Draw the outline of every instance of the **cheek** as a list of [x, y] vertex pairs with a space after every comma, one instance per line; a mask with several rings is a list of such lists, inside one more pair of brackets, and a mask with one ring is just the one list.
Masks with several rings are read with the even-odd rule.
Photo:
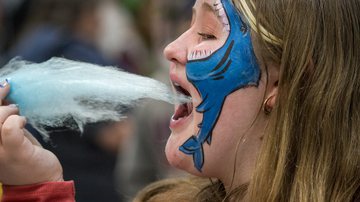
[[253, 125], [256, 120], [262, 104], [262, 98], [264, 94], [264, 88], [249, 87], [244, 89], [239, 90], [228, 96], [224, 106], [216, 128], [216, 134], [219, 138], [223, 137], [229, 139], [238, 139], [243, 136], [252, 131]]
[[240, 132], [250, 128], [253, 122], [255, 121], [262, 104], [263, 90], [255, 87], [250, 87], [243, 89], [239, 90], [228, 96], [226, 100], [218, 123], [220, 132], [223, 133], [230, 132], [230, 130], [236, 129]]
[[[253, 125], [255, 120], [257, 120], [258, 113], [261, 107], [262, 102], [261, 102], [263, 94], [263, 89], [259, 89], [254, 87], [239, 90], [228, 96], [227, 100], [225, 102], [221, 115], [213, 132], [213, 143], [205, 151], [205, 166], [210, 169], [211, 174], [221, 172], [220, 168], [215, 165], [227, 165], [231, 167], [233, 164], [234, 157], [239, 141], [246, 141], [247, 144], [260, 136], [258, 133], [258, 128]], [[247, 155], [246, 147], [240, 147], [237, 155], [243, 156]]]

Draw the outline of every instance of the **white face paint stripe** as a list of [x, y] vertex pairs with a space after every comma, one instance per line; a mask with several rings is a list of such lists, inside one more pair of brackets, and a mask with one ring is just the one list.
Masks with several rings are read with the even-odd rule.
[[214, 51], [208, 50], [196, 50], [192, 51], [192, 52], [188, 54], [187, 60], [189, 61], [194, 60], [203, 59], [210, 56], [213, 52]]
[[216, 1], [214, 4], [214, 9], [217, 13], [218, 17], [220, 18], [222, 23], [224, 26], [223, 32], [228, 32], [230, 31], [230, 27], [228, 19], [222, 3], [220, 1]]

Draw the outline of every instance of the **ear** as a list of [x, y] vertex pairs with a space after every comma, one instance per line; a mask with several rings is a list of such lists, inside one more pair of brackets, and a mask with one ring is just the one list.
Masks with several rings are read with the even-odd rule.
[[279, 66], [274, 64], [267, 64], [267, 84], [264, 102], [265, 107], [267, 107], [271, 109], [273, 109], [275, 105], [278, 93], [279, 74]]

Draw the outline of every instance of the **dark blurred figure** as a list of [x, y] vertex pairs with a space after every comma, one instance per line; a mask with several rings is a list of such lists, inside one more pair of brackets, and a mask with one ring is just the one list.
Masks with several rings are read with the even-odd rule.
[[20, 32], [13, 32], [16, 38], [16, 42], [9, 51], [9, 58], [16, 56], [20, 56], [24, 59], [36, 62], [42, 62], [54, 56], [61, 56], [70, 59], [74, 59], [82, 61], [105, 65], [112, 64], [105, 59], [95, 46], [95, 39], [96, 41], [99, 26], [98, 22], [97, 9], [101, 1], [95, 0], [27, 0], [19, 10], [20, 14], [15, 15], [18, 19], [22, 19], [21, 14], [25, 16], [26, 22], [22, 27]]
[[[54, 56], [63, 57], [69, 59], [93, 63], [101, 65], [113, 65], [113, 63], [104, 57], [96, 46], [99, 28], [98, 9], [101, 3], [106, 1], [92, 0], [26, 0], [18, 8], [17, 18], [26, 21], [21, 23], [17, 22], [15, 24], [21, 26], [21, 28], [14, 26], [13, 39], [9, 45], [8, 52], [6, 56], [9, 59], [15, 56], [19, 56], [26, 60], [37, 62], [42, 62], [47, 60]], [[99, 201], [116, 202], [120, 201], [115, 190], [113, 173], [116, 160], [117, 150], [123, 140], [129, 133], [129, 122], [113, 123], [104, 122], [100, 123], [91, 124], [85, 127], [84, 133], [80, 136], [80, 132], [64, 128], [51, 129], [50, 135], [51, 139], [50, 143], [43, 143], [44, 147], [54, 152], [59, 159], [63, 166], [65, 180], [75, 180], [76, 200], [79, 202], [95, 202]], [[33, 134], [37, 132], [31, 128], [29, 128]]]
[[7, 62], [7, 58], [5, 55], [10, 47], [15, 43], [16, 37], [16, 33], [19, 33], [21, 28], [23, 27], [25, 21], [25, 17], [28, 10], [29, 1], [25, 0], [0, 0], [0, 66]]

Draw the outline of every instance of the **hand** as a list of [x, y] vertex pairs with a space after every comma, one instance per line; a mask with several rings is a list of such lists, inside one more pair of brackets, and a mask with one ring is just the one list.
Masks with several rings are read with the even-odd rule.
[[3, 106], [4, 99], [9, 91], [9, 86], [6, 82], [0, 89], [0, 134], [1, 138], [0, 141], [0, 182], [6, 185], [27, 185], [52, 181], [63, 181], [62, 167], [59, 161], [55, 155], [49, 151], [42, 148], [40, 144], [24, 128], [27, 119], [18, 115], [18, 108], [14, 105]]

